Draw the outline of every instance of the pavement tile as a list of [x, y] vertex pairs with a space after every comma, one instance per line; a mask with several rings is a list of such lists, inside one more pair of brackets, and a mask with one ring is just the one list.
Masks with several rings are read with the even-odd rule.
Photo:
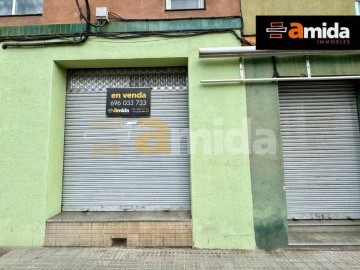
[[193, 270], [216, 270], [269, 269], [279, 270], [284, 269], [288, 270], [307, 269], [313, 270], [322, 269], [359, 269], [360, 261], [360, 251], [333, 251], [317, 250], [311, 251], [289, 250], [279, 250], [270, 252], [260, 251], [246, 251], [212, 250], [152, 248], [143, 249], [119, 248], [115, 247], [109, 248], [71, 248], [67, 247], [59, 248], [44, 248], [16, 248], [7, 253], [0, 258], [0, 270], [19, 270], [23, 269], [56, 270], [60, 269], [71, 270], [139, 270], [176, 270], [180, 269]]

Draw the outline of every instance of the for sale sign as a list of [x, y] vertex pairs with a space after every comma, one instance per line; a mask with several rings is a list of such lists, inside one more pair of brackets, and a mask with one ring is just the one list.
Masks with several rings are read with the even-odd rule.
[[151, 107], [151, 88], [107, 88], [106, 113], [107, 117], [121, 117], [125, 118], [129, 117], [150, 117]]

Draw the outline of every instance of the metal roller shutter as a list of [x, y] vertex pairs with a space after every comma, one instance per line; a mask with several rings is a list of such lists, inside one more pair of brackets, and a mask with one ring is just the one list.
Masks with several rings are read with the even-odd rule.
[[347, 81], [336, 81], [332, 82], [315, 82], [279, 83], [280, 113], [284, 163], [288, 218], [305, 219], [332, 219], [360, 218], [360, 143], [359, 124], [354, 83]]
[[[188, 141], [188, 108], [187, 69], [177, 68], [96, 69], [82, 70], [69, 70], [67, 88], [65, 143], [63, 182], [63, 211], [128, 211], [151, 210], [190, 210], [190, 187]], [[152, 87], [151, 108], [151, 118], [105, 118], [106, 94], [106, 88], [116, 88], [118, 87]], [[162, 144], [158, 154], [141, 153], [136, 146], [136, 142], [139, 136], [146, 136], [150, 132], [155, 132], [155, 136], [149, 135], [150, 143], [156, 145], [158, 138], [165, 138], [169, 143]], [[140, 126], [145, 121], [151, 121], [148, 127]]]

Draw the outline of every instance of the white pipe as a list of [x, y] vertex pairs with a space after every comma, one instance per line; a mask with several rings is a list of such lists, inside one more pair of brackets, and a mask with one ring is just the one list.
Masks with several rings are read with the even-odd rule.
[[281, 50], [256, 50], [256, 46], [246, 46], [242, 47], [226, 47], [204, 48], [199, 48], [199, 58], [207, 58], [230, 57], [254, 57], [277, 56], [288, 56], [309, 55], [349, 55], [360, 54], [360, 50], [346, 50], [338, 51], [340, 50], [330, 51], [309, 51]]
[[260, 78], [238, 79], [231, 79], [209, 80], [201, 80], [202, 85], [203, 84], [210, 84], [229, 83], [248, 83], [246, 82], [255, 83], [275, 82], [284, 81], [309, 81], [330, 80], [341, 80], [360, 79], [360, 76], [329, 76], [327, 77], [293, 77], [271, 78]]

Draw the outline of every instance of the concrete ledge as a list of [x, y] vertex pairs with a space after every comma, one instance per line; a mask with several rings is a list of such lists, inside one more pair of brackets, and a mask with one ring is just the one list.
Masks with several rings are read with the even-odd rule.
[[360, 220], [300, 220], [296, 221], [290, 220], [288, 222], [289, 227], [294, 226], [360, 226]]
[[141, 211], [137, 212], [62, 212], [46, 221], [50, 223], [53, 222], [120, 222], [147, 221], [191, 221], [191, 215], [190, 211]]
[[360, 220], [303, 220], [301, 221], [289, 221], [288, 226], [288, 231], [290, 236], [293, 233], [349, 233], [353, 233], [357, 232], [360, 233]]
[[290, 221], [288, 230], [289, 232], [289, 248], [304, 249], [304, 250], [311, 249], [347, 250], [359, 250], [360, 246], [360, 224], [359, 220], [303, 220], [301, 221]]

